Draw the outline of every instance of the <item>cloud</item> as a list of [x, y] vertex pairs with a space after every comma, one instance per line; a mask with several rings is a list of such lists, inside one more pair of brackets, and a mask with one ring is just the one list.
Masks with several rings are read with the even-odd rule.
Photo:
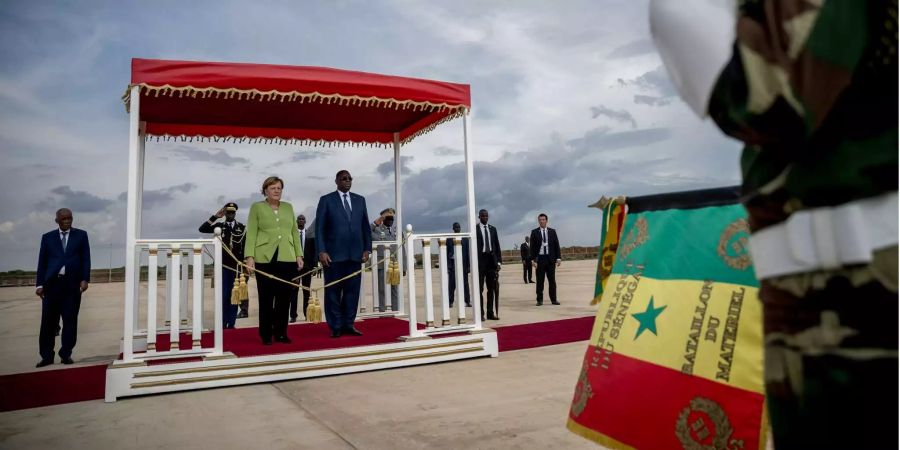
[[673, 101], [673, 97], [660, 97], [644, 95], [634, 95], [633, 100], [635, 104], [643, 104], [651, 106], [664, 106], [669, 105]]
[[616, 48], [607, 55], [607, 58], [612, 59], [619, 59], [653, 53], [655, 52], [655, 47], [650, 39], [640, 39], [635, 41], [634, 41]]
[[620, 86], [635, 86], [642, 90], [656, 93], [665, 98], [673, 97], [677, 95], [677, 91], [671, 82], [664, 67], [661, 65], [656, 68], [641, 75], [633, 79], [626, 80], [621, 78], [617, 79]]
[[[394, 174], [394, 161], [390, 160], [383, 163], [379, 164], [376, 168], [377, 173], [381, 174], [382, 177], [386, 178]], [[413, 156], [401, 156], [400, 159], [401, 170], [401, 174], [405, 175], [411, 173], [411, 170], [409, 164], [413, 160]]]
[[10, 221], [6, 221], [2, 223], [0, 223], [0, 233], [8, 234], [12, 232], [14, 228], [14, 223]]
[[102, 211], [112, 204], [112, 200], [102, 198], [96, 195], [83, 191], [74, 191], [68, 186], [59, 186], [49, 191], [53, 194], [61, 198], [58, 200], [48, 199], [41, 202], [39, 205], [42, 209], [50, 209], [54, 210], [63, 207], [71, 209], [75, 213], [85, 213]]
[[[523, 231], [533, 228], [537, 212], [546, 212], [558, 222], [564, 222], [580, 215], [584, 206], [594, 201], [603, 193], [639, 195], [666, 191], [728, 184], [699, 170], [695, 173], [681, 168], [683, 160], [670, 154], [657, 154], [660, 145], [667, 147], [666, 143], [675, 136], [668, 128], [650, 128], [611, 133], [608, 128], [598, 127], [583, 133], [581, 137], [569, 139], [556, 135], [543, 144], [521, 152], [509, 152], [492, 161], [475, 161], [475, 180], [476, 210], [483, 208], [490, 210], [492, 223], [509, 239], [519, 239]], [[404, 222], [413, 224], [420, 233], [446, 230], [455, 220], [465, 224], [468, 214], [465, 204], [465, 168], [463, 162], [437, 168], [428, 168], [412, 174], [404, 180], [403, 191], [414, 195], [404, 195]], [[388, 189], [369, 196], [369, 205], [387, 204], [392, 196]], [[581, 240], [587, 233], [579, 231]], [[567, 239], [580, 239], [570, 235]]]
[[192, 161], [205, 162], [226, 166], [231, 166], [241, 164], [249, 164], [249, 160], [242, 157], [231, 157], [226, 150], [222, 149], [203, 150], [184, 146], [181, 146], [170, 151], [184, 160]]
[[593, 119], [600, 116], [604, 116], [620, 122], [627, 122], [631, 123], [632, 128], [637, 128], [637, 123], [633, 116], [627, 110], [613, 110], [602, 105], [591, 107]]
[[446, 146], [438, 146], [433, 151], [434, 156], [456, 156], [461, 155], [464, 153], [462, 149], [457, 149]]
[[[189, 193], [198, 187], [195, 183], [187, 182], [182, 184], [155, 190], [144, 190], [142, 198], [142, 205], [143, 209], [152, 209], [156, 207], [165, 205], [173, 201], [176, 193]], [[118, 198], [121, 201], [127, 201], [127, 192], [122, 192]]]
[[318, 151], [308, 150], [297, 151], [292, 153], [291, 161], [296, 162], [300, 162], [307, 161], [324, 158], [324, 157], [328, 156], [328, 153]]

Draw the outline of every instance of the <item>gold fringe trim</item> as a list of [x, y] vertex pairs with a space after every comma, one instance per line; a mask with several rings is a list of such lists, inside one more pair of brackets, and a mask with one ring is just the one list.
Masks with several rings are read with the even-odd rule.
[[463, 106], [462, 109], [458, 110], [453, 114], [451, 114], [414, 133], [401, 141], [401, 144], [404, 145], [408, 143], [414, 139], [420, 136], [428, 133], [435, 129], [438, 126], [442, 124], [460, 117], [462, 117], [467, 114], [468, 110]]
[[[218, 136], [184, 135], [186, 134], [174, 135], [166, 133], [164, 134], [149, 134], [145, 135], [145, 140], [160, 142], [178, 141], [185, 142], [217, 142], [248, 143], [252, 144], [259, 143], [281, 145], [297, 145], [326, 148], [335, 147], [375, 147], [388, 148], [392, 147], [393, 143], [350, 141], [331, 141], [323, 139], [314, 140], [316, 139], [280, 138], [278, 137], [272, 138], [241, 136]], [[403, 141], [405, 144], [408, 140]]]
[[[277, 137], [273, 138], [242, 136], [208, 136], [179, 134], [181, 135], [166, 134], [145, 134], [145, 141], [151, 141], [155, 138], [156, 142], [162, 141], [166, 142], [170, 141], [193, 142], [218, 142], [248, 143], [252, 144], [259, 143], [281, 145], [297, 145], [326, 148], [337, 147], [372, 147], [391, 148], [393, 144], [380, 142], [356, 141], [349, 140], [345, 141], [318, 139], [281, 138]], [[467, 110], [460, 110], [439, 120], [401, 140], [400, 144], [404, 146], [416, 138], [432, 131], [437, 127], [447, 122], [466, 115]]]
[[197, 98], [198, 94], [202, 98], [210, 97], [232, 99], [236, 97], [240, 100], [277, 101], [282, 102], [286, 101], [313, 102], [325, 104], [336, 104], [342, 106], [353, 106], [378, 107], [430, 112], [467, 110], [466, 105], [455, 105], [425, 101], [399, 100], [393, 98], [365, 97], [353, 95], [349, 96], [338, 94], [323, 94], [318, 92], [304, 93], [296, 91], [285, 92], [276, 90], [262, 91], [254, 89], [220, 88], [210, 87], [200, 88], [192, 86], [172, 86], [168, 84], [160, 86], [153, 86], [146, 83], [129, 84], [122, 98], [126, 108], [126, 112], [130, 112], [130, 89], [135, 86], [139, 87], [142, 94], [158, 97], [160, 95]]

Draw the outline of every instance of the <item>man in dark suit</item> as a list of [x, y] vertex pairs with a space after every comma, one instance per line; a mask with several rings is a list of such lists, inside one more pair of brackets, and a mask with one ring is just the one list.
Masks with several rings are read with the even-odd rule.
[[[301, 214], [296, 217], [299, 234], [301, 247], [303, 252], [304, 268], [298, 272], [300, 284], [307, 289], [302, 289], [303, 303], [303, 307], [302, 312], [305, 316], [309, 303], [310, 293], [309, 288], [311, 284], [312, 273], [316, 270], [318, 262], [315, 250], [315, 240], [311, 233], [305, 228], [306, 220], [305, 215]], [[290, 322], [295, 323], [298, 316], [298, 294], [292, 295], [290, 306]]]
[[[222, 229], [222, 243], [236, 256], [237, 260], [227, 253], [223, 251], [223, 265], [227, 267], [222, 269], [222, 282], [223, 324], [224, 328], [234, 328], [237, 317], [248, 317], [248, 309], [249, 299], [241, 302], [242, 315], [238, 316], [238, 306], [231, 303], [231, 294], [239, 265], [236, 261], [243, 261], [244, 255], [244, 241], [246, 233], [245, 225], [237, 221], [235, 217], [238, 207], [236, 203], [229, 202], [207, 221], [200, 225], [199, 232], [204, 233], [214, 233], [214, 229], [218, 227]], [[217, 221], [224, 217], [224, 222]]]
[[56, 222], [60, 227], [43, 235], [40, 247], [36, 279], [36, 295], [42, 299], [42, 313], [39, 339], [40, 361], [36, 366], [38, 368], [53, 364], [54, 358], [55, 337], [60, 319], [62, 319], [61, 345], [59, 355], [63, 364], [73, 364], [71, 354], [76, 343], [77, 333], [77, 323], [82, 293], [89, 288], [91, 266], [88, 234], [83, 230], [72, 228], [73, 216], [69, 209], [63, 208], [56, 212]]
[[[338, 190], [321, 197], [317, 206], [315, 231], [317, 253], [325, 273], [325, 285], [360, 270], [362, 263], [368, 260], [372, 243], [365, 197], [349, 192], [352, 185], [352, 177], [348, 171], [342, 170], [336, 174], [335, 182]], [[326, 289], [324, 310], [327, 322], [332, 332], [331, 336], [337, 338], [343, 334], [362, 335], [354, 326], [359, 300], [361, 276], [356, 275]]]
[[[482, 320], [499, 320], [499, 293], [498, 272], [501, 268], [501, 250], [497, 231], [495, 227], [488, 224], [489, 215], [487, 210], [481, 209], [479, 213], [479, 223], [476, 228], [477, 244], [479, 267], [480, 298], [482, 310]], [[485, 305], [483, 292], [487, 284], [487, 311]]]
[[557, 301], [556, 291], [555, 268], [561, 265], [561, 252], [557, 235], [555, 230], [547, 226], [548, 218], [547, 214], [541, 213], [538, 217], [539, 227], [531, 231], [531, 254], [533, 262], [537, 269], [536, 300], [536, 305], [540, 307], [543, 303], [544, 276], [549, 282], [549, 296], [552, 304], [557, 305], [561, 304]]
[[[455, 249], [455, 238], [448, 238], [447, 243], [449, 289], [449, 304], [452, 308], [454, 304], [454, 295], [456, 290], [455, 261], [454, 263]], [[469, 282], [470, 266], [469, 239], [462, 239], [461, 245], [462, 247], [462, 258], [464, 293], [464, 300], [467, 307], [471, 307]], [[461, 227], [458, 222], [453, 222], [452, 227], [454, 233], [461, 233]]]
[[523, 264], [523, 282], [526, 284], [533, 283], [532, 274], [532, 260], [529, 243], [529, 236], [525, 236], [525, 241], [520, 247], [520, 251], [521, 257]]

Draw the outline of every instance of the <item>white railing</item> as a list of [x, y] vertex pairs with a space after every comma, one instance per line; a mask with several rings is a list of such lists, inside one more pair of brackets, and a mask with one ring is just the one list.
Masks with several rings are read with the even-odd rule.
[[[469, 233], [448, 233], [412, 234], [412, 226], [407, 226], [408, 235], [406, 247], [407, 261], [415, 261], [415, 250], [421, 247], [422, 253], [423, 287], [421, 301], [424, 305], [425, 321], [425, 329], [420, 330], [417, 326], [417, 308], [419, 304], [415, 271], [410, 269], [407, 273], [410, 337], [418, 337], [444, 333], [482, 329], [476, 280], [469, 279], [469, 292], [473, 307], [473, 322], [469, 323], [466, 313], [464, 276], [472, 277], [472, 271], [468, 275], [463, 272], [463, 256], [462, 243], [464, 239], [472, 240]], [[433, 243], [438, 245], [438, 275], [440, 279], [440, 321], [435, 320], [435, 296], [434, 292], [432, 255]], [[458, 309], [454, 323], [449, 303], [449, 289], [450, 263], [454, 266], [455, 296], [455, 305]], [[452, 261], [448, 258], [447, 243], [449, 238], [454, 238], [454, 257]], [[470, 251], [474, 246], [469, 244]]]
[[[141, 283], [135, 282], [133, 291], [125, 294], [134, 317], [125, 317], [125, 330], [123, 342], [123, 362], [153, 358], [168, 357], [221, 355], [223, 351], [222, 320], [223, 314], [221, 285], [222, 281], [222, 255], [221, 240], [215, 239], [137, 239], [132, 251], [136, 261], [134, 279], [140, 280], [143, 256], [147, 255], [147, 275], [146, 304], [141, 302]], [[214, 260], [212, 305], [204, 301], [204, 247], [211, 251]], [[213, 347], [202, 347], [201, 338], [204, 331], [203, 320], [204, 309], [211, 306], [215, 312], [211, 327], [214, 334]], [[158, 317], [159, 296], [158, 273], [160, 256], [165, 259], [166, 279], [163, 295], [165, 302], [165, 321], [160, 321]], [[170, 350], [162, 351], [157, 350], [157, 337], [160, 332], [169, 334]], [[191, 334], [191, 343], [183, 349], [180, 343], [180, 336], [183, 331]], [[142, 325], [139, 312], [146, 309], [146, 320]], [[188, 300], [190, 296], [191, 308], [188, 312]], [[216, 228], [216, 235], [221, 234], [220, 230]], [[146, 345], [138, 345], [142, 340]]]
[[[370, 274], [370, 288], [361, 285], [361, 295], [357, 317], [362, 318], [397, 316], [405, 315], [405, 305], [400, 286], [392, 286], [384, 278], [388, 274], [391, 252], [398, 247], [395, 241], [373, 241], [370, 259], [362, 265], [364, 272]], [[395, 311], [390, 301], [392, 288], [398, 291], [398, 306]], [[402, 255], [398, 252], [396, 256], [401, 271], [403, 266]], [[379, 296], [385, 299], [385, 308], [382, 312], [380, 307]], [[378, 282], [383, 279], [383, 283]], [[363, 293], [368, 290], [368, 294]]]

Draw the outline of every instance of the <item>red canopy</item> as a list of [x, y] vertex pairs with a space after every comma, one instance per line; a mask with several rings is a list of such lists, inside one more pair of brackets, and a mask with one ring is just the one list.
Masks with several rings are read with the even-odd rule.
[[[469, 85], [316, 67], [138, 59], [133, 59], [131, 86], [139, 86], [141, 91], [140, 120], [146, 122], [146, 135], [191, 138], [259, 139], [308, 143], [327, 142], [385, 145], [393, 143], [393, 132], [399, 132], [401, 142], [405, 143], [446, 121], [465, 114], [471, 105]], [[130, 106], [128, 92], [125, 94], [126, 109]]]

